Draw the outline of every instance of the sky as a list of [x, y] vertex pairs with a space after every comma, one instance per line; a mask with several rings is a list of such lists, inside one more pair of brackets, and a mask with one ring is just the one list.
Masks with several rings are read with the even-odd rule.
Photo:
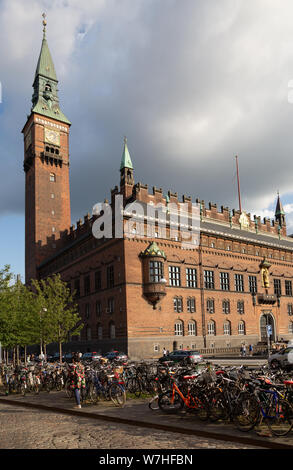
[[165, 194], [169, 190], [204, 200], [238, 210], [235, 156], [238, 154], [242, 207], [248, 214], [273, 218], [278, 190], [286, 212], [288, 232], [293, 234], [293, 30], [292, 26], [293, 4], [291, 0], [160, 0], [13, 0], [0, 0], [0, 175], [0, 268], [9, 263], [13, 272], [24, 275], [24, 186], [22, 129], [31, 110], [32, 85], [42, 40], [42, 12], [47, 14], [47, 39], [57, 74], [61, 109], [72, 123], [70, 134], [70, 171], [72, 224], [92, 210], [92, 206], [110, 196], [110, 190], [119, 183], [119, 169], [123, 146], [123, 137], [127, 136], [129, 149], [134, 168], [135, 181], [162, 188]]

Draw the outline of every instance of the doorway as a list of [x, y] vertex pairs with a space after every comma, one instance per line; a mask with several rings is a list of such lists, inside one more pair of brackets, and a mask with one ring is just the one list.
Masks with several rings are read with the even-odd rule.
[[260, 329], [261, 341], [263, 342], [267, 342], [267, 326], [270, 325], [271, 327], [272, 335], [271, 333], [270, 340], [274, 342], [275, 342], [276, 338], [275, 331], [275, 321], [272, 312], [266, 312], [264, 313], [263, 313], [260, 319]]

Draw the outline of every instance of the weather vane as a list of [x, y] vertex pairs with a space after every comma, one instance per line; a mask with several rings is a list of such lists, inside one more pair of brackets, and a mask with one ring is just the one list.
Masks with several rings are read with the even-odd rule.
[[46, 15], [44, 12], [42, 15], [43, 19], [43, 24], [44, 28], [43, 29], [44, 37], [45, 39], [46, 27], [47, 23], [46, 19]]

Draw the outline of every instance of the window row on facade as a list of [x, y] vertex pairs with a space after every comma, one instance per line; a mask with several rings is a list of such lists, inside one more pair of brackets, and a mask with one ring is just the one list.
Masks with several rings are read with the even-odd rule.
[[[243, 274], [234, 274], [233, 279], [229, 272], [219, 272], [219, 284], [220, 290], [225, 291], [245, 292], [245, 280]], [[293, 296], [292, 284], [292, 280], [284, 280], [284, 286], [280, 279], [275, 278], [273, 282], [274, 291], [275, 295], [280, 296], [284, 294], [287, 296]], [[169, 285], [175, 287], [182, 287], [181, 274], [181, 268], [178, 266], [169, 266]], [[215, 272], [212, 270], [204, 270], [204, 289], [212, 290], [216, 288]], [[186, 268], [186, 287], [193, 288], [197, 288], [198, 284], [197, 279], [197, 270], [193, 268]], [[256, 294], [258, 291], [258, 283], [256, 275], [249, 275], [247, 280], [248, 284], [247, 285], [248, 291], [252, 294]]]
[[[197, 322], [192, 320], [188, 322], [186, 326], [182, 320], [177, 320], [174, 325], [174, 336], [198, 336], [197, 326]], [[207, 324], [207, 336], [214, 336], [219, 335], [232, 336], [232, 325], [230, 321], [226, 320], [222, 325], [218, 332], [217, 324], [214, 320], [210, 320]], [[106, 338], [115, 339], [116, 337], [116, 327], [114, 321], [110, 321], [107, 325], [102, 325], [102, 323], [98, 323], [96, 326], [96, 330], [95, 335], [98, 340], [101, 340]], [[237, 325], [237, 331], [238, 335], [246, 335], [246, 327], [245, 322], [241, 320]], [[85, 331], [86, 339], [89, 341], [93, 339], [92, 329], [89, 325], [85, 325]], [[288, 333], [293, 333], [293, 321], [290, 321], [288, 325]]]
[[84, 309], [85, 318], [87, 319], [91, 318], [91, 314], [93, 313], [93, 308], [94, 306], [96, 316], [99, 316], [103, 314], [101, 313], [107, 313], [111, 314], [114, 313], [115, 309], [115, 298], [111, 297], [107, 299], [106, 298], [106, 302], [102, 302], [101, 300], [97, 300], [94, 305], [87, 303], [85, 304]]
[[83, 295], [88, 295], [94, 292], [100, 291], [105, 288], [109, 289], [114, 287], [114, 266], [112, 265], [107, 267], [106, 274], [106, 282], [103, 286], [102, 277], [102, 272], [103, 271], [99, 270], [94, 273], [94, 280], [90, 274], [85, 275], [82, 279], [75, 279], [72, 287], [72, 290], [75, 296], [75, 297], [79, 297]]
[[209, 242], [205, 239], [203, 239], [203, 246], [209, 246], [210, 248], [214, 248], [238, 253], [269, 258], [274, 259], [292, 261], [292, 253], [287, 253], [285, 254], [275, 250], [271, 251], [267, 248], [263, 249], [256, 246], [240, 246], [239, 243], [226, 243], [222, 240], [217, 241], [209, 241]]
[[[174, 325], [174, 336], [184, 336], [187, 334], [187, 336], [197, 336], [197, 325], [195, 321], [189, 321], [187, 325], [187, 333], [185, 331], [185, 323], [181, 320], [177, 320]], [[218, 334], [227, 335], [232, 335], [232, 329], [231, 322], [227, 320], [223, 323], [221, 332], [218, 332]], [[210, 320], [207, 324], [207, 335], [217, 335], [216, 323], [214, 320]], [[239, 335], [246, 335], [245, 322], [243, 321], [239, 321], [237, 326], [237, 330]]]

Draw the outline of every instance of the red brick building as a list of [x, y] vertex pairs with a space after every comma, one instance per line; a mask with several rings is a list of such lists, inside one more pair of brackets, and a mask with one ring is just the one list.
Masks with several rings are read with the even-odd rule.
[[[191, 209], [192, 199], [184, 195], [180, 202], [177, 194], [169, 191], [165, 197], [162, 190], [154, 187], [150, 192], [147, 184], [135, 183], [133, 166], [125, 139], [120, 169], [120, 185], [112, 190], [109, 205], [113, 212], [113, 238], [105, 237], [98, 240], [93, 234], [93, 225], [100, 217], [87, 215], [71, 226], [70, 211], [69, 165], [69, 139], [70, 123], [61, 110], [59, 105], [56, 74], [45, 36], [45, 23], [44, 36], [34, 81], [33, 107], [23, 129], [26, 211], [26, 280], [45, 277], [58, 272], [74, 292], [81, 316], [85, 325], [80, 337], [71, 339], [79, 350], [99, 350], [105, 352], [113, 348], [125, 351], [132, 357], [151, 357], [161, 354], [162, 349], [238, 346], [267, 340], [267, 325], [271, 325], [273, 340], [293, 338], [293, 238], [287, 236], [285, 215], [278, 195], [275, 220], [251, 218], [250, 214], [210, 204], [206, 207], [203, 201], [196, 201], [200, 206], [200, 244], [186, 248], [183, 242], [184, 231], [190, 230], [188, 224], [177, 233], [172, 228], [169, 208], [185, 203]], [[124, 211], [122, 216], [116, 201], [117, 196], [123, 197], [123, 206], [138, 201], [145, 212], [134, 224], [129, 225], [129, 215]], [[160, 204], [166, 209], [166, 229], [161, 223], [159, 213], [149, 215], [146, 209]], [[114, 231], [114, 222], [120, 216], [125, 230], [120, 239]], [[146, 236], [150, 227], [153, 233]]]

